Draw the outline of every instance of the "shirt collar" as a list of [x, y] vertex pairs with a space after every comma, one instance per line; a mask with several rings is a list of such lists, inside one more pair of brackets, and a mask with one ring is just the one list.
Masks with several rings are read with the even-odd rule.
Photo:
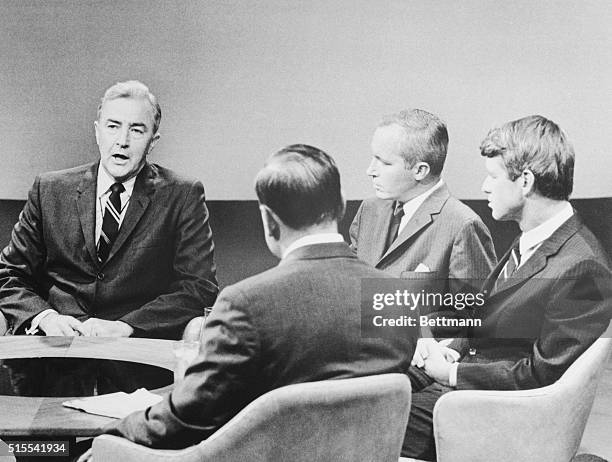
[[411, 216], [423, 203], [428, 197], [441, 187], [444, 183], [441, 178], [435, 185], [428, 190], [421, 194], [408, 201], [403, 204], [404, 216]]
[[289, 246], [284, 252], [282, 256], [282, 259], [286, 258], [288, 254], [297, 249], [308, 245], [328, 243], [344, 242], [344, 239], [342, 235], [338, 233], [316, 233], [314, 234], [310, 234], [302, 237], [293, 242]]
[[566, 202], [564, 207], [556, 214], [536, 227], [522, 234], [519, 240], [519, 250], [522, 256], [528, 251], [541, 243], [548, 238], [564, 223], [573, 215], [573, 209], [570, 203]]
[[[99, 198], [108, 192], [111, 186], [116, 182], [113, 177], [110, 176], [103, 167], [102, 165], [99, 165], [98, 170], [97, 180], [96, 197]], [[125, 192], [121, 194], [127, 193], [127, 197], [131, 197], [135, 183], [136, 175], [128, 180], [122, 183], [125, 189]]]

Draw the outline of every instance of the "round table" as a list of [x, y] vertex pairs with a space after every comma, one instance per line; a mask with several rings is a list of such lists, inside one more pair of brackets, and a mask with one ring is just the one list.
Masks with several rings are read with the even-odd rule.
[[[171, 371], [175, 362], [173, 351], [174, 341], [154, 339], [127, 338], [83, 337], [2, 336], [0, 340], [0, 359], [57, 357], [72, 358], [107, 359], [145, 364], [160, 367]], [[5, 438], [9, 436], [95, 436], [100, 434], [103, 427], [114, 419], [90, 414], [63, 406], [62, 403], [72, 397], [25, 397], [0, 395], [0, 434]], [[171, 385], [152, 392], [162, 394], [172, 389]]]

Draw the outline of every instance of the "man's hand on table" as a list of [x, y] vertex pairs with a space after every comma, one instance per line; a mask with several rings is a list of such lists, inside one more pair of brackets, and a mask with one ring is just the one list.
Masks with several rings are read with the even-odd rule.
[[73, 317], [66, 315], [61, 315], [55, 312], [50, 312], [41, 319], [39, 323], [39, 328], [48, 336], [76, 336], [81, 335], [80, 328], [81, 330], [82, 322]]
[[132, 335], [134, 330], [130, 325], [121, 321], [112, 321], [95, 318], [89, 318], [78, 327], [78, 331], [84, 336], [122, 337], [128, 337]]
[[121, 321], [111, 321], [94, 318], [87, 319], [86, 321], [82, 322], [71, 316], [67, 315], [62, 315], [55, 312], [50, 312], [41, 319], [38, 326], [47, 336], [93, 336], [116, 337], [130, 337], [133, 333], [133, 328], [129, 325]]

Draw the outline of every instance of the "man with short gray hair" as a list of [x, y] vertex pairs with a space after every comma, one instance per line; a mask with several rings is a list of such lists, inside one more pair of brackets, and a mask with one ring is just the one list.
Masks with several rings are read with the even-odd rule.
[[10, 334], [28, 334], [180, 338], [187, 321], [202, 313], [203, 308], [214, 303], [218, 291], [213, 260], [213, 245], [203, 187], [200, 181], [185, 178], [146, 159], [158, 141], [161, 110], [156, 98], [145, 85], [135, 80], [115, 84], [106, 91], [101, 101], [94, 126], [100, 157], [96, 162], [66, 170], [38, 175], [8, 245], [0, 255], [0, 310], [7, 318]]
[[[371, 143], [372, 159], [366, 173], [371, 177], [376, 197], [363, 201], [353, 221], [350, 231], [352, 245], [359, 258], [398, 277], [437, 280], [436, 289], [442, 292], [462, 290], [487, 276], [497, 261], [489, 231], [482, 221], [470, 208], [451, 196], [441, 176], [447, 152], [448, 136], [446, 125], [435, 115], [420, 109], [412, 109], [385, 117], [376, 129]], [[439, 337], [456, 335], [461, 332], [453, 328], [435, 327], [432, 332]], [[454, 317], [459, 313], [444, 310], [439, 316]]]

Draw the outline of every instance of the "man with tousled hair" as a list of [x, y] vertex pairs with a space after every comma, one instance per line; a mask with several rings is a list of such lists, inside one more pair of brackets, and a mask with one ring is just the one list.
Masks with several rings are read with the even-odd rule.
[[[574, 151], [565, 134], [555, 123], [541, 116], [529, 116], [503, 125], [490, 131], [480, 146], [487, 172], [482, 188], [486, 195], [494, 218], [498, 220], [512, 220], [519, 224], [521, 234], [486, 280], [482, 289], [488, 296], [484, 306], [475, 313], [482, 321], [482, 326], [470, 328], [468, 339], [456, 340], [449, 346], [458, 352], [461, 359], [457, 362], [447, 361], [445, 351], [429, 343], [422, 370], [430, 377], [430, 383], [421, 389], [413, 386], [412, 407], [402, 455], [422, 459], [435, 460], [432, 419], [434, 405], [441, 395], [453, 389], [515, 390], [539, 388], [555, 382], [567, 369], [608, 327], [612, 311], [612, 275], [609, 259], [597, 240], [582, 222], [568, 201], [573, 188]], [[467, 440], [471, 429], [465, 429]]]

